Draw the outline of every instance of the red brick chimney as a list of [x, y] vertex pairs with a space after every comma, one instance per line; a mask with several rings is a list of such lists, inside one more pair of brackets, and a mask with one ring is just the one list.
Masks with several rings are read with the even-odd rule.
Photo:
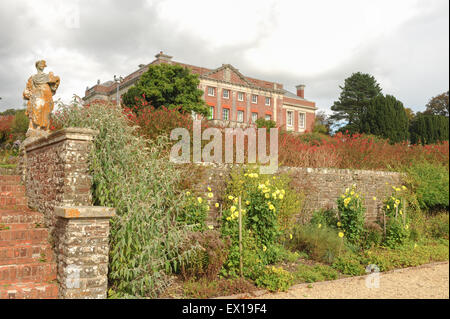
[[166, 62], [172, 61], [171, 60], [172, 58], [173, 57], [163, 53], [163, 51], [160, 51], [159, 53], [154, 56], [159, 60]]
[[304, 98], [304, 91], [305, 85], [301, 84], [301, 85], [296, 86], [297, 90], [297, 96], [300, 96], [298, 97]]

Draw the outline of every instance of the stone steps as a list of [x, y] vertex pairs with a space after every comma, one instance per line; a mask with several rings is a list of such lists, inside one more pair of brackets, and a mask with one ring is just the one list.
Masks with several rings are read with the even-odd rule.
[[11, 285], [0, 285], [0, 299], [58, 299], [58, 288], [56, 283], [38, 283], [30, 282], [28, 283], [23, 283]]
[[20, 184], [21, 176], [9, 175], [0, 177], [0, 299], [58, 298], [58, 287], [56, 283], [57, 267], [54, 254], [51, 246], [48, 241], [49, 234], [48, 229], [44, 228], [44, 218], [43, 214], [30, 210], [27, 205], [27, 200], [24, 186]]

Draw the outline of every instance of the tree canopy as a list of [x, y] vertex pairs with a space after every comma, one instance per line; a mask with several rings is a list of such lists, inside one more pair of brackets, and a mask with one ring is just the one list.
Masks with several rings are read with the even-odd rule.
[[345, 79], [344, 87], [340, 86], [341, 90], [342, 90], [338, 101], [335, 101], [331, 109], [335, 113], [330, 116], [330, 120], [335, 122], [340, 121], [346, 121], [347, 123], [345, 127], [341, 128], [341, 130], [347, 130], [351, 133], [359, 132], [361, 129], [361, 117], [369, 104], [371, 99], [380, 95], [382, 90], [374, 77], [369, 74], [358, 72], [352, 74], [349, 78]]
[[440, 115], [424, 114], [418, 114], [411, 123], [410, 132], [410, 139], [412, 144], [431, 144], [436, 143], [442, 141], [449, 140], [449, 118], [445, 116]]
[[130, 108], [136, 105], [137, 100], [144, 98], [151, 105], [156, 108], [163, 106], [170, 108], [175, 108], [179, 107], [186, 112], [195, 112], [206, 116], [208, 112], [205, 102], [202, 99], [203, 91], [197, 88], [200, 82], [197, 75], [191, 73], [189, 69], [178, 65], [172, 65], [163, 63], [158, 65], [150, 65], [148, 70], [141, 76], [136, 85], [128, 90], [122, 97], [123, 103]]
[[409, 120], [403, 104], [393, 96], [389, 95], [384, 96], [382, 95], [378, 95], [370, 101], [367, 107], [361, 117], [361, 133], [373, 134], [381, 137], [389, 139], [391, 143], [395, 143], [408, 140], [408, 132]]
[[449, 117], [449, 91], [447, 91], [430, 99], [426, 106], [426, 110], [423, 114], [438, 115]]

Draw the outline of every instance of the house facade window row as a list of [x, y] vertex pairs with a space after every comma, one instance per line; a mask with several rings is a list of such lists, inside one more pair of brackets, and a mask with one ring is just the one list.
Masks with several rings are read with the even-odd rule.
[[[214, 97], [216, 96], [217, 88], [212, 86], [207, 86], [206, 92], [207, 96]], [[222, 89], [222, 98], [226, 99], [230, 99], [231, 91], [230, 89]], [[241, 91], [237, 91], [237, 101], [241, 102], [245, 102], [245, 93]], [[258, 104], [258, 101], [259, 95], [255, 94], [251, 94], [251, 103], [254, 104]], [[266, 97], [263, 97], [265, 102], [264, 105], [269, 106], [273, 105], [272, 104], [272, 98], [270, 97], [264, 96]]]

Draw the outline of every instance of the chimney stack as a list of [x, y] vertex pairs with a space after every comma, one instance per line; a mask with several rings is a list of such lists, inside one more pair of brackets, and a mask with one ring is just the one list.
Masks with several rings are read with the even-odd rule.
[[297, 96], [300, 96], [298, 97], [304, 98], [304, 91], [305, 85], [301, 84], [301, 85], [296, 86], [297, 90]]

